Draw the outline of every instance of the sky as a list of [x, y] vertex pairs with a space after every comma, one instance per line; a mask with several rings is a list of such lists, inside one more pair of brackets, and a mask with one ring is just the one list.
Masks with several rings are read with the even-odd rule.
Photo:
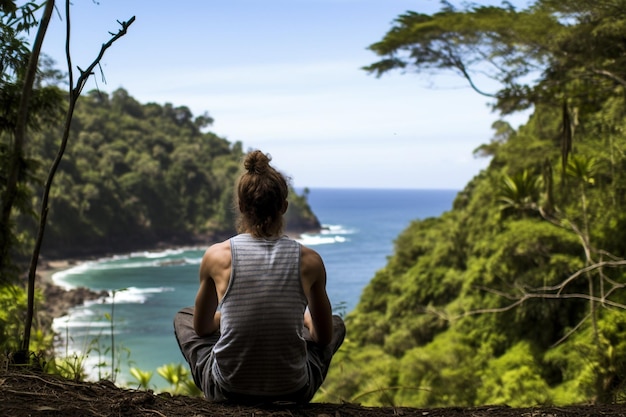
[[[107, 50], [101, 62], [104, 79], [98, 71], [84, 89], [111, 92], [121, 87], [141, 103], [156, 102], [188, 107], [196, 117], [206, 112], [215, 120], [209, 130], [232, 142], [241, 141], [245, 150], [258, 149], [271, 155], [274, 166], [289, 177], [295, 187], [449, 189], [461, 189], [489, 163], [489, 159], [474, 157], [473, 150], [493, 137], [491, 126], [499, 117], [489, 109], [489, 100], [471, 90], [461, 78], [452, 74], [428, 75], [396, 72], [377, 77], [361, 69], [379, 59], [367, 47], [383, 38], [397, 17], [408, 10], [431, 14], [441, 9], [439, 0], [187, 0], [176, 2], [157, 0], [73, 0], [71, 7], [71, 52], [73, 67], [88, 68], [102, 47], [120, 27], [118, 22], [136, 18], [127, 33]], [[57, 9], [43, 45], [43, 52], [56, 60], [59, 69], [67, 70], [65, 54], [65, 2], [57, 1]], [[507, 120], [515, 127], [524, 122], [525, 116], [521, 115]], [[501, 5], [499, 1], [477, 1], [481, 4]]]

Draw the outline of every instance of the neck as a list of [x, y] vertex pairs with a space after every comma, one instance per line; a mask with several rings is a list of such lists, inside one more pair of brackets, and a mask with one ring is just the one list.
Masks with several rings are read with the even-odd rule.
[[246, 229], [243, 233], [249, 234], [254, 237], [257, 238], [269, 239], [272, 240], [280, 238], [282, 235], [282, 233], [276, 233], [269, 235], [262, 235], [258, 233], [254, 230]]

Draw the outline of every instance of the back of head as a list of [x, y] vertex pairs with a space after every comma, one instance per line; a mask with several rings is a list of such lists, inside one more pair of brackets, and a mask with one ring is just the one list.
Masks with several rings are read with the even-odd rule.
[[256, 237], [276, 237], [282, 233], [283, 225], [283, 215], [287, 207], [288, 188], [287, 181], [284, 176], [270, 165], [271, 157], [258, 150], [255, 150], [247, 154], [244, 160], [244, 172], [240, 177], [237, 189], [238, 206], [240, 213], [238, 228], [239, 232], [247, 232]]

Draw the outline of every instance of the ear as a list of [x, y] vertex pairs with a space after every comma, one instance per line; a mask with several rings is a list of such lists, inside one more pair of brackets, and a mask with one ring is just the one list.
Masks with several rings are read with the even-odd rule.
[[283, 205], [281, 209], [281, 213], [283, 216], [286, 212], [288, 208], [288, 201], [286, 200], [284, 200]]

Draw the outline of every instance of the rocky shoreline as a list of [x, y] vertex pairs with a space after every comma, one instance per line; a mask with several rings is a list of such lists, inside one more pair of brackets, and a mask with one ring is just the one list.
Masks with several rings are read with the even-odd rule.
[[103, 299], [108, 296], [108, 291], [94, 291], [84, 287], [79, 287], [71, 289], [66, 289], [60, 286], [56, 285], [52, 279], [53, 273], [71, 268], [81, 262], [65, 261], [52, 261], [43, 263], [38, 266], [37, 273], [36, 289], [40, 290], [43, 295], [43, 302], [39, 307], [38, 313], [44, 324], [51, 324], [54, 319], [67, 315], [71, 308], [83, 305], [88, 301]]
[[48, 253], [40, 258], [37, 268], [37, 277], [36, 288], [42, 291], [44, 299], [39, 311], [40, 319], [45, 324], [51, 324], [54, 319], [67, 315], [71, 308], [81, 306], [88, 301], [99, 300], [109, 295], [107, 291], [94, 291], [84, 287], [73, 288], [69, 290], [55, 284], [52, 279], [53, 273], [71, 268], [85, 262], [122, 253], [127, 253], [139, 251], [148, 251], [163, 250], [184, 247], [206, 246], [215, 241], [229, 238], [224, 234], [205, 235], [199, 234], [192, 236], [180, 237], [167, 241], [160, 241], [151, 245], [141, 244], [127, 246], [122, 249], [116, 244], [117, 252], [111, 245], [77, 252], [66, 249], [53, 254]]

